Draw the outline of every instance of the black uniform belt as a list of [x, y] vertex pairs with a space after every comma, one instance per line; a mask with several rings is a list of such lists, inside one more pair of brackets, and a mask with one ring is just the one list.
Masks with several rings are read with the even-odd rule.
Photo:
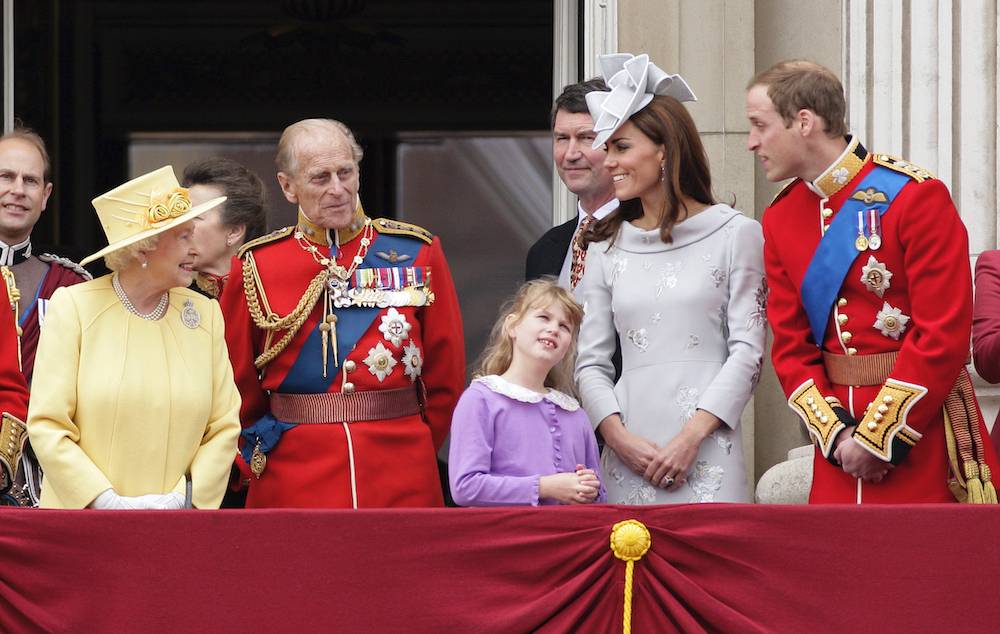
[[363, 391], [348, 393], [293, 394], [283, 393], [272, 393], [270, 398], [271, 414], [280, 421], [299, 424], [334, 424], [381, 420], [413, 415], [421, 413], [423, 400], [419, 391], [421, 385], [418, 381], [417, 386], [386, 390]]

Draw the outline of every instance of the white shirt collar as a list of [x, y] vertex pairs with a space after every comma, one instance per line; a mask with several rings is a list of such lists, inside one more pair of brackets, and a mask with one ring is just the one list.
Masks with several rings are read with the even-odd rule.
[[[619, 205], [619, 201], [617, 198], [613, 198], [599, 208], [592, 214], [595, 220], [598, 221], [603, 219], [615, 210]], [[588, 215], [578, 200], [578, 224]]]

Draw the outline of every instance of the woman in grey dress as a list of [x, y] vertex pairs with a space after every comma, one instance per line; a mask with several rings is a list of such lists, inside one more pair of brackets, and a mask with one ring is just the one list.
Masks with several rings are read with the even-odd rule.
[[[759, 377], [766, 327], [766, 292], [762, 256], [763, 238], [759, 223], [714, 200], [707, 158], [695, 125], [681, 101], [695, 98], [682, 78], [662, 72], [644, 56], [604, 56], [601, 61], [611, 92], [587, 95], [599, 144], [607, 144], [607, 162], [622, 206], [584, 238], [590, 242], [582, 284], [585, 306], [576, 376], [584, 407], [607, 443], [601, 460], [610, 503], [749, 502], [739, 422], [740, 416]], [[616, 333], [621, 342], [624, 372], [616, 385], [611, 360]]]

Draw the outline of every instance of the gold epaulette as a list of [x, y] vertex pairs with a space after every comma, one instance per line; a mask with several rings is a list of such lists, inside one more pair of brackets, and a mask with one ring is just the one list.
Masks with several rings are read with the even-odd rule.
[[936, 178], [933, 174], [927, 170], [902, 159], [891, 155], [885, 154], [873, 153], [872, 158], [873, 162], [906, 175], [919, 182]]
[[845, 426], [832, 409], [834, 405], [841, 406], [840, 402], [834, 397], [824, 398], [812, 379], [808, 379], [791, 394], [788, 400], [789, 407], [800, 416], [824, 457], [830, 459], [836, 437]]
[[295, 228], [294, 226], [289, 226], [274, 231], [254, 239], [242, 245], [238, 251], [238, 257], [242, 258], [247, 251], [257, 247], [287, 236], [291, 234]]
[[794, 178], [786, 183], [775, 195], [772, 199], [768, 206], [772, 206], [788, 193], [793, 185], [801, 180], [797, 178]]
[[[905, 422], [909, 411], [928, 391], [926, 387], [892, 379], [888, 379], [867, 409], [853, 434], [854, 439], [864, 448], [884, 461], [898, 464], [909, 447], [913, 447], [922, 436]], [[894, 455], [893, 441], [898, 441], [907, 446], [899, 448], [903, 455]]]
[[398, 235], [405, 235], [419, 239], [428, 244], [432, 243], [434, 235], [420, 226], [405, 222], [386, 218], [377, 218], [373, 223], [378, 231], [382, 233]]

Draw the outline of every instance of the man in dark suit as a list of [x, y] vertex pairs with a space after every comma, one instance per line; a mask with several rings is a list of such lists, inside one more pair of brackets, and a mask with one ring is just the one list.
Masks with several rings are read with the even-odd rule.
[[596, 78], [566, 86], [554, 103], [552, 116], [553, 156], [558, 174], [569, 190], [578, 197], [578, 213], [570, 220], [547, 231], [529, 250], [526, 262], [526, 279], [530, 280], [547, 275], [556, 276], [562, 286], [574, 290], [582, 269], [579, 255], [575, 275], [572, 244], [575, 236], [581, 229], [611, 213], [618, 206], [610, 173], [604, 166], [605, 153], [603, 149], [594, 150], [591, 146], [595, 137], [592, 120], [585, 99], [587, 92], [608, 90], [602, 78]]

